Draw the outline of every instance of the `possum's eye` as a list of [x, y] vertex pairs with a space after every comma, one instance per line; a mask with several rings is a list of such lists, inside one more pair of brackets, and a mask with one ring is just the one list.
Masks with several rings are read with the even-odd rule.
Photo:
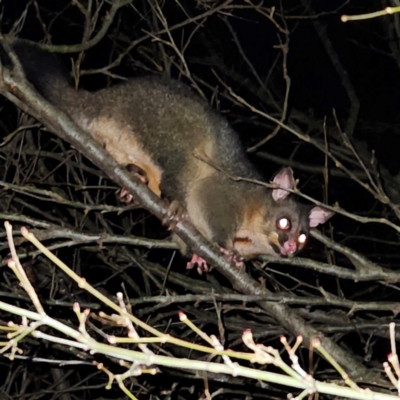
[[286, 230], [290, 229], [290, 220], [288, 218], [284, 217], [279, 219], [278, 218], [276, 225], [277, 223], [277, 228], [282, 230]]
[[300, 234], [298, 238], [298, 242], [301, 244], [304, 244], [305, 243], [307, 238], [306, 234], [302, 233], [303, 234]]

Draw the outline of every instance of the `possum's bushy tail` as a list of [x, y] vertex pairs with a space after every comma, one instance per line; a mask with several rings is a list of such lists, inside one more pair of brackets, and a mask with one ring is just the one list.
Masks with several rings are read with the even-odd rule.
[[71, 95], [71, 92], [74, 92], [68, 70], [60, 59], [54, 54], [40, 49], [40, 47], [31, 42], [16, 39], [14, 40], [6, 40], [7, 46], [1, 43], [1, 61], [6, 66], [11, 66], [12, 62], [6, 49], [10, 48], [15, 52], [22, 66], [27, 79], [35, 88], [40, 94], [52, 103], [56, 105], [62, 105], [64, 95]]

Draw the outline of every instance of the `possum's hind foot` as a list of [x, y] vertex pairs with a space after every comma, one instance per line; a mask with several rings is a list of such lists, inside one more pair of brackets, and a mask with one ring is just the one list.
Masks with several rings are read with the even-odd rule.
[[188, 262], [186, 266], [186, 269], [193, 269], [195, 266], [199, 275], [202, 275], [203, 272], [208, 272], [209, 270], [209, 268], [207, 262], [201, 257], [196, 254], [193, 254], [191, 261]]
[[220, 248], [221, 253], [225, 256], [226, 260], [231, 263], [233, 262], [238, 268], [242, 268], [244, 265], [244, 258], [239, 255], [238, 253], [233, 250], [229, 250], [224, 248]]

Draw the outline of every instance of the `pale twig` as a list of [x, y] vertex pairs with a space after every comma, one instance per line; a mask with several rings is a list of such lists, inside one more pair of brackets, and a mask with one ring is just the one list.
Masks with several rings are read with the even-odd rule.
[[44, 318], [46, 314], [32, 285], [26, 275], [25, 271], [20, 263], [15, 247], [13, 238], [12, 233], [12, 228], [11, 224], [6, 220], [4, 224], [6, 230], [8, 242], [9, 247], [11, 252], [12, 258], [8, 260], [8, 264], [18, 278], [21, 285], [27, 293], [31, 299], [38, 313]]
[[355, 15], [349, 16], [351, 15], [342, 15], [341, 17], [341, 21], [344, 22], [362, 20], [370, 19], [384, 16], [390, 14], [399, 13], [400, 11], [400, 6], [396, 6], [398, 7], [387, 7], [383, 10], [374, 12]]
[[348, 386], [357, 391], [363, 392], [364, 390], [359, 387], [350, 377], [347, 373], [336, 361], [323, 347], [319, 339], [315, 338], [312, 342], [312, 346], [318, 350], [324, 357], [336, 370], [340, 374], [342, 378]]

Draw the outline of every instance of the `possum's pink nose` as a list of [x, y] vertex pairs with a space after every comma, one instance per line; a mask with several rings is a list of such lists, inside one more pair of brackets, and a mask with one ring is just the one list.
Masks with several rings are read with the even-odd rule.
[[297, 250], [297, 246], [296, 242], [292, 240], [288, 240], [283, 244], [282, 253], [282, 254], [286, 255], [290, 255], [294, 254]]

